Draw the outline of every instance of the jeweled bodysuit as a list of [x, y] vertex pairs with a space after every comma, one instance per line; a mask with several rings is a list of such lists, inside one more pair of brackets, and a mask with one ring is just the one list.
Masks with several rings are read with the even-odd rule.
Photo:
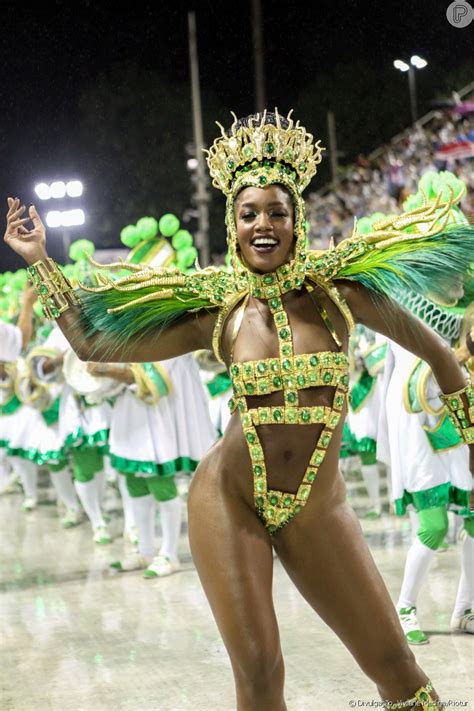
[[[255, 509], [269, 533], [273, 534], [287, 524], [302, 508], [308, 499], [336, 427], [340, 421], [348, 391], [348, 358], [344, 352], [327, 350], [319, 352], [295, 354], [292, 331], [282, 297], [293, 286], [288, 282], [285, 289], [285, 268], [276, 273], [261, 275], [252, 291], [268, 304], [277, 333], [279, 356], [240, 362], [233, 359], [233, 346], [237, 339], [248, 298], [243, 299], [234, 321], [230, 373], [233, 385], [233, 397], [229, 404], [232, 413], [238, 410], [252, 465]], [[263, 425], [318, 425], [322, 426], [300, 483], [295, 493], [271, 488], [268, 481], [268, 466], [265, 459], [265, 452], [257, 428]], [[332, 388], [331, 405], [302, 404], [300, 394], [303, 389], [327, 387]], [[283, 393], [283, 404], [256, 407], [249, 405], [247, 398], [267, 396], [273, 393]], [[325, 310], [319, 302], [310, 297], [336, 344], [340, 347], [341, 342]], [[342, 299], [333, 287], [332, 297], [344, 315], [349, 331], [352, 326], [352, 318]], [[224, 322], [219, 324], [215, 344], [218, 348]], [[310, 295], [314, 287], [308, 282], [305, 286]]]

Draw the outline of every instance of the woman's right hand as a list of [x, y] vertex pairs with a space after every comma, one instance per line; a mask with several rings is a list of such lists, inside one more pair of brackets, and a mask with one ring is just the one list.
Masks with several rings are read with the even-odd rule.
[[[34, 206], [29, 207], [29, 217], [22, 217], [25, 213], [26, 207], [20, 205], [19, 199], [8, 198], [8, 203], [9, 209], [7, 215], [7, 225], [4, 240], [11, 248], [29, 264], [32, 264], [39, 260], [43, 260], [47, 257], [46, 248], [46, 239], [45, 228]], [[32, 220], [34, 229], [28, 230], [24, 225]]]

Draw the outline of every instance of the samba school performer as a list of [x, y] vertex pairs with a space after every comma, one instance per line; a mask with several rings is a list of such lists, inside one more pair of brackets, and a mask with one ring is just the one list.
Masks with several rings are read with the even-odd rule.
[[[82, 360], [140, 362], [162, 360], [202, 348], [213, 349], [228, 367], [233, 383], [232, 416], [224, 435], [199, 464], [188, 495], [189, 535], [193, 558], [233, 665], [238, 709], [284, 710], [284, 668], [272, 596], [272, 547], [304, 598], [340, 637], [390, 708], [434, 709], [438, 696], [409, 648], [387, 590], [368, 550], [357, 517], [347, 502], [344, 483], [338, 469], [338, 456], [349, 382], [347, 342], [355, 321], [396, 341], [430, 363], [463, 440], [471, 442], [474, 393], [452, 353], [430, 329], [401, 308], [389, 296], [405, 286], [422, 291], [462, 274], [474, 251], [474, 229], [467, 227], [444, 230], [443, 215], [455, 198], [452, 194], [436, 216], [432, 205], [377, 223], [372, 232], [361, 236], [356, 232], [334, 249], [317, 253], [306, 249], [304, 190], [321, 159], [321, 148], [298, 122], [266, 112], [238, 120], [214, 142], [207, 158], [214, 184], [227, 196], [226, 222], [233, 272], [209, 268], [185, 276], [177, 270], [139, 269], [117, 282], [100, 277], [98, 287], [74, 291], [46, 250], [45, 230], [34, 207], [26, 218], [19, 199], [9, 199], [5, 241], [30, 264], [29, 273], [47, 307]], [[425, 233], [410, 233], [410, 226], [422, 222]], [[24, 227], [32, 218], [33, 229]]]
[[[138, 551], [111, 565], [123, 572], [142, 569], [146, 578], [167, 576], [180, 570], [178, 549], [182, 515], [182, 503], [176, 484], [176, 474], [193, 472], [204, 454], [215, 441], [216, 435], [209, 416], [206, 396], [201, 382], [197, 363], [192, 355], [186, 354], [179, 357], [153, 363], [112, 364], [90, 363], [88, 369], [94, 376], [114, 378], [126, 384], [125, 390], [116, 397], [113, 408], [109, 440], [110, 464], [118, 471], [125, 516], [136, 524], [138, 535]], [[195, 253], [188, 240], [193, 237], [179, 227], [179, 219], [168, 213], [157, 222], [154, 218], [142, 218], [136, 225], [124, 228], [120, 237], [124, 243], [133, 247], [125, 262], [135, 265], [138, 255], [141, 263], [153, 268], [177, 263], [183, 269], [194, 261]], [[155, 556], [155, 525], [156, 503], [159, 507], [162, 536], [160, 549]], [[144, 238], [135, 243], [134, 231]], [[171, 237], [175, 252], [166, 237]], [[126, 516], [129, 505], [131, 515]]]
[[375, 335], [361, 326], [357, 326], [349, 348], [353, 351], [353, 369], [349, 400], [349, 408], [346, 423], [349, 430], [346, 434], [346, 444], [350, 453], [359, 457], [362, 476], [371, 505], [365, 516], [369, 519], [380, 518], [382, 511], [379, 468], [376, 457], [377, 435], [377, 427], [381, 402], [381, 387], [384, 362], [387, 346], [385, 341], [375, 342]]
[[[12, 426], [15, 421], [14, 414], [22, 405], [15, 392], [16, 364], [21, 352], [27, 348], [33, 333], [33, 306], [37, 299], [36, 292], [28, 286], [23, 292], [22, 305], [16, 325], [10, 322], [11, 300], [7, 299], [7, 307], [0, 317], [0, 494], [7, 490], [11, 482], [11, 464], [6, 456], [12, 430]], [[23, 466], [23, 461], [18, 465], [21, 470], [27, 469], [29, 474], [34, 465], [28, 462]], [[35, 493], [32, 488], [29, 493]]]

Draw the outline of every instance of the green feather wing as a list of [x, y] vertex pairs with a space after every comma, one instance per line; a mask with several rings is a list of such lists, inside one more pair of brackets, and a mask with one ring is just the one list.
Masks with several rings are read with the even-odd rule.
[[321, 253], [309, 253], [315, 279], [347, 279], [359, 282], [371, 290], [395, 296], [406, 288], [427, 295], [444, 295], [456, 284], [463, 281], [474, 258], [474, 225], [453, 223], [451, 215], [454, 205], [461, 197], [452, 195], [443, 203], [441, 194], [434, 202], [425, 201], [422, 206], [399, 216], [391, 216], [375, 223], [371, 232], [362, 235], [358, 233], [356, 224], [353, 236], [339, 244], [337, 248]]
[[230, 274], [223, 269], [208, 268], [186, 275], [176, 269], [155, 269], [141, 265], [99, 265], [95, 263], [95, 267], [128, 269], [134, 273], [115, 280], [100, 273], [96, 274], [97, 284], [93, 286], [81, 284], [78, 293], [82, 303], [85, 330], [88, 336], [101, 332], [108, 338], [108, 342], [125, 344], [131, 338], [142, 337], [152, 334], [156, 337], [165, 329], [187, 314], [204, 309], [214, 309], [223, 305], [233, 283]]

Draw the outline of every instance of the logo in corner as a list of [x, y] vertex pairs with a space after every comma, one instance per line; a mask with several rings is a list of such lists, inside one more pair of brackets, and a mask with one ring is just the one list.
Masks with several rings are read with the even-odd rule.
[[451, 25], [456, 28], [465, 28], [471, 23], [474, 18], [474, 11], [471, 5], [465, 0], [456, 0], [447, 7], [446, 16]]

